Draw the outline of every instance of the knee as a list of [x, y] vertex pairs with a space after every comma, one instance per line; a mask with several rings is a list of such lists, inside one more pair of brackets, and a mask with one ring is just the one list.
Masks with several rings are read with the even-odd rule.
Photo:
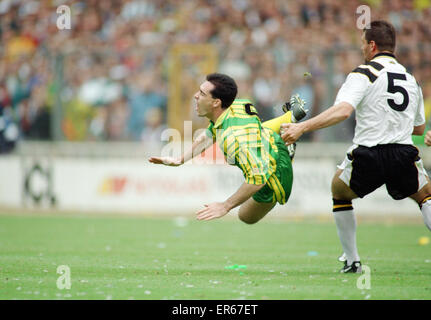
[[241, 215], [238, 216], [241, 221], [245, 223], [250, 225], [253, 224], [257, 223], [259, 220], [247, 217], [245, 217]]
[[423, 196], [424, 194], [424, 198], [431, 195], [431, 183], [429, 182], [423, 187], [422, 191], [421, 189]]
[[331, 194], [332, 192], [332, 198], [338, 200], [351, 200], [346, 192], [343, 192], [336, 188], [337, 187], [332, 187]]
[[416, 201], [419, 206], [420, 206], [425, 202], [431, 199], [431, 183], [426, 184], [421, 190], [409, 197], [411, 198], [415, 201]]
[[342, 180], [337, 177], [339, 176], [335, 176], [333, 179], [331, 186], [331, 190], [332, 196], [333, 199], [342, 200], [352, 200], [356, 198], [357, 198], [357, 196]]
[[338, 175], [335, 175], [333, 178], [331, 185], [331, 188], [332, 198], [339, 199], [344, 199], [344, 195], [343, 192], [340, 192], [342, 188], [339, 187], [339, 181]]

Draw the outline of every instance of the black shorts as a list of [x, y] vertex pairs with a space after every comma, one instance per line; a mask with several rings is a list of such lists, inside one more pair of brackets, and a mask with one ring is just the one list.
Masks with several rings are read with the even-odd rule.
[[389, 194], [393, 199], [398, 200], [408, 197], [420, 190], [427, 182], [426, 178], [427, 174], [420, 159], [418, 149], [412, 145], [392, 144], [385, 144], [372, 147], [359, 146], [347, 153], [347, 157], [339, 168], [344, 170], [339, 177], [361, 198], [385, 184]]

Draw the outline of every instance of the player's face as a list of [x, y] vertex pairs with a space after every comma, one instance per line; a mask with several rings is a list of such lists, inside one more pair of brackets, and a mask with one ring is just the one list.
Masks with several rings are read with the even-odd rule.
[[196, 104], [195, 107], [195, 112], [196, 110], [198, 116], [201, 117], [209, 116], [213, 113], [214, 101], [217, 100], [213, 98], [210, 92], [214, 89], [214, 85], [210, 82], [206, 81], [200, 86], [199, 90], [194, 96]]
[[372, 47], [372, 43], [368, 43], [366, 39], [365, 38], [365, 32], [363, 32], [362, 35], [361, 40], [362, 44], [361, 49], [362, 50], [365, 61], [369, 61], [372, 59], [373, 55], [372, 51], [373, 51]]

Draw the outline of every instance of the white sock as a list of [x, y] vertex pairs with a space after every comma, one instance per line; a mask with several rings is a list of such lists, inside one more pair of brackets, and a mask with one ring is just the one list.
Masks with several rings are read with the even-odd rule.
[[355, 261], [360, 261], [360, 258], [358, 254], [356, 243], [356, 219], [353, 210], [344, 210], [340, 211], [334, 212], [334, 216], [337, 228], [338, 235], [343, 249], [346, 255], [347, 259], [347, 264], [350, 265]]
[[421, 210], [423, 217], [425, 225], [427, 226], [430, 231], [431, 231], [431, 200], [429, 200], [422, 204]]

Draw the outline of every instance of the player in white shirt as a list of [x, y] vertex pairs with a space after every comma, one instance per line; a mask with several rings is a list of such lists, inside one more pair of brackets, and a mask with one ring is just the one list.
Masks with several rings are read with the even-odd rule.
[[424, 103], [421, 89], [413, 76], [406, 71], [405, 67], [398, 63], [393, 53], [395, 48], [395, 31], [392, 25], [384, 21], [374, 21], [362, 33], [362, 51], [366, 62], [352, 71], [338, 92], [334, 105], [318, 115], [302, 123], [282, 124], [282, 137], [287, 145], [295, 142], [303, 133], [334, 125], [346, 119], [356, 110], [356, 127], [352, 146], [348, 149], [346, 157], [335, 174], [332, 183], [333, 211], [339, 237], [344, 253], [340, 261], [344, 261], [343, 273], [351, 272], [361, 273], [361, 265], [356, 243], [356, 221], [351, 200], [358, 197], [362, 198], [384, 184], [392, 198], [397, 200], [409, 197], [417, 202], [421, 210], [426, 225], [431, 231], [431, 184], [420, 158], [418, 149], [413, 146], [411, 135], [422, 135], [425, 129]]

